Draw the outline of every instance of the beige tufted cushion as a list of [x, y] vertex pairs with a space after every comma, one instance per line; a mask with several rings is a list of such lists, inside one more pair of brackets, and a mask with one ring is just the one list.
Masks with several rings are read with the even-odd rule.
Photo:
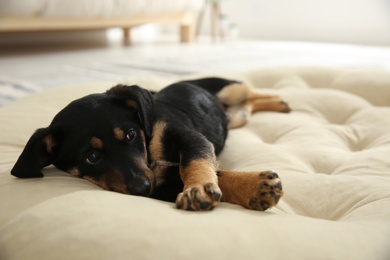
[[[265, 92], [280, 94], [291, 105], [293, 112], [285, 114], [267, 112], [255, 114], [247, 126], [230, 132], [225, 149], [219, 159], [223, 169], [258, 171], [272, 169], [280, 173], [285, 193], [277, 207], [265, 212], [249, 211], [238, 206], [223, 203], [211, 212], [194, 213], [175, 210], [173, 204], [105, 191], [83, 180], [70, 176], [51, 167], [45, 169], [45, 178], [20, 180], [10, 176], [9, 172], [28, 138], [36, 128], [48, 125], [56, 112], [71, 100], [89, 93], [104, 91], [110, 85], [100, 83], [49, 90], [16, 102], [0, 110], [0, 259], [295, 259], [390, 259], [390, 71], [325, 69], [318, 68], [292, 69], [279, 68], [227, 73], [222, 76], [242, 79]], [[157, 89], [177, 79], [145, 78], [132, 78], [126, 83], [136, 83], [151, 89]]]

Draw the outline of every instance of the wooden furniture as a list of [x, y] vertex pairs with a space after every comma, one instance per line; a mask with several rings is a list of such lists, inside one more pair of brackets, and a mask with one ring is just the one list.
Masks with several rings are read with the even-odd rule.
[[0, 34], [11, 33], [40, 32], [53, 32], [68, 31], [91, 30], [100, 30], [115, 27], [121, 27], [123, 30], [125, 43], [131, 43], [131, 28], [139, 25], [151, 23], [164, 24], [178, 24], [180, 28], [180, 42], [185, 43], [193, 41], [194, 37], [194, 22], [193, 13], [189, 12], [182, 12], [180, 13], [155, 15], [141, 16], [119, 17], [97, 18], [53, 18], [36, 16], [20, 17], [0, 17]]

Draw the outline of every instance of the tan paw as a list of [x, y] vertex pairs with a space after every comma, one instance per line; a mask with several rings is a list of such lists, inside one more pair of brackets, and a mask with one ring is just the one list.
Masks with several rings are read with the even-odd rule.
[[182, 193], [178, 194], [176, 201], [176, 207], [179, 209], [190, 210], [194, 211], [209, 210], [215, 207], [219, 202], [222, 196], [222, 193], [220, 189], [216, 184], [212, 183], [208, 183], [204, 185], [196, 185], [189, 188], [185, 189]]
[[266, 172], [261, 172], [258, 176], [257, 180], [258, 184], [257, 185], [257, 189], [255, 192], [249, 199], [246, 206], [250, 209], [263, 211], [276, 205], [283, 194], [281, 182], [277, 173], [270, 171], [264, 171]]

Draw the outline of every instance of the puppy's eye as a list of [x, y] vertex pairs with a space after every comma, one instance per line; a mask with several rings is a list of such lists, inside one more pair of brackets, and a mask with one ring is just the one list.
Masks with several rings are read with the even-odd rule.
[[125, 138], [125, 142], [127, 143], [131, 143], [135, 138], [137, 134], [135, 130], [134, 129], [130, 129], [126, 134]]
[[101, 154], [97, 151], [94, 151], [90, 153], [86, 159], [86, 163], [90, 164], [91, 165], [95, 165], [100, 162], [100, 161], [102, 158]]

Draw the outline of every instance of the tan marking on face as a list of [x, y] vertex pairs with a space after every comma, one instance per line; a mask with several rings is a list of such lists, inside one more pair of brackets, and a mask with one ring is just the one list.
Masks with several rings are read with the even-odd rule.
[[138, 105], [136, 101], [130, 99], [126, 101], [127, 106], [135, 109], [138, 109]]
[[125, 183], [124, 176], [119, 172], [114, 170], [113, 172], [104, 175], [104, 176], [103, 180], [110, 189], [117, 192], [125, 193], [127, 194], [128, 193], [127, 189], [127, 185]]
[[74, 176], [78, 177], [80, 174], [80, 172], [78, 168], [76, 167], [73, 168], [67, 171], [69, 173], [73, 176]]
[[137, 167], [137, 168], [141, 170], [141, 171], [148, 180], [151, 186], [151, 190], [152, 192], [155, 186], [155, 175], [153, 171], [147, 166], [147, 161], [140, 157], [138, 158], [134, 158], [133, 162]]
[[110, 190], [122, 193], [128, 194], [127, 187], [126, 183], [125, 183], [123, 175], [119, 172], [115, 170], [114, 171], [106, 173], [99, 177], [94, 178], [94, 177], [87, 176], [83, 176], [84, 179], [106, 190]]
[[145, 141], [145, 134], [143, 130], [139, 131], [141, 132], [141, 135], [144, 141]]
[[114, 128], [114, 135], [117, 140], [122, 141], [124, 140], [126, 135], [125, 136], [125, 132], [121, 129], [117, 127], [118, 128]]
[[98, 180], [89, 176], [83, 176], [82, 178], [102, 188], [106, 190], [110, 190], [106, 183], [101, 180]]
[[144, 159], [146, 163], [148, 161], [147, 152], [146, 143], [146, 139], [145, 134], [143, 130], [141, 130], [140, 133], [141, 133], [141, 137], [143, 142], [144, 150], [144, 157], [145, 155]]
[[103, 148], [103, 144], [104, 145], [102, 140], [96, 137], [92, 137], [90, 144], [92, 148], [101, 150]]
[[43, 140], [46, 145], [46, 149], [48, 153], [52, 153], [52, 150], [55, 145], [56, 144], [54, 139], [52, 135], [51, 134], [47, 134], [49, 135], [45, 136]]

